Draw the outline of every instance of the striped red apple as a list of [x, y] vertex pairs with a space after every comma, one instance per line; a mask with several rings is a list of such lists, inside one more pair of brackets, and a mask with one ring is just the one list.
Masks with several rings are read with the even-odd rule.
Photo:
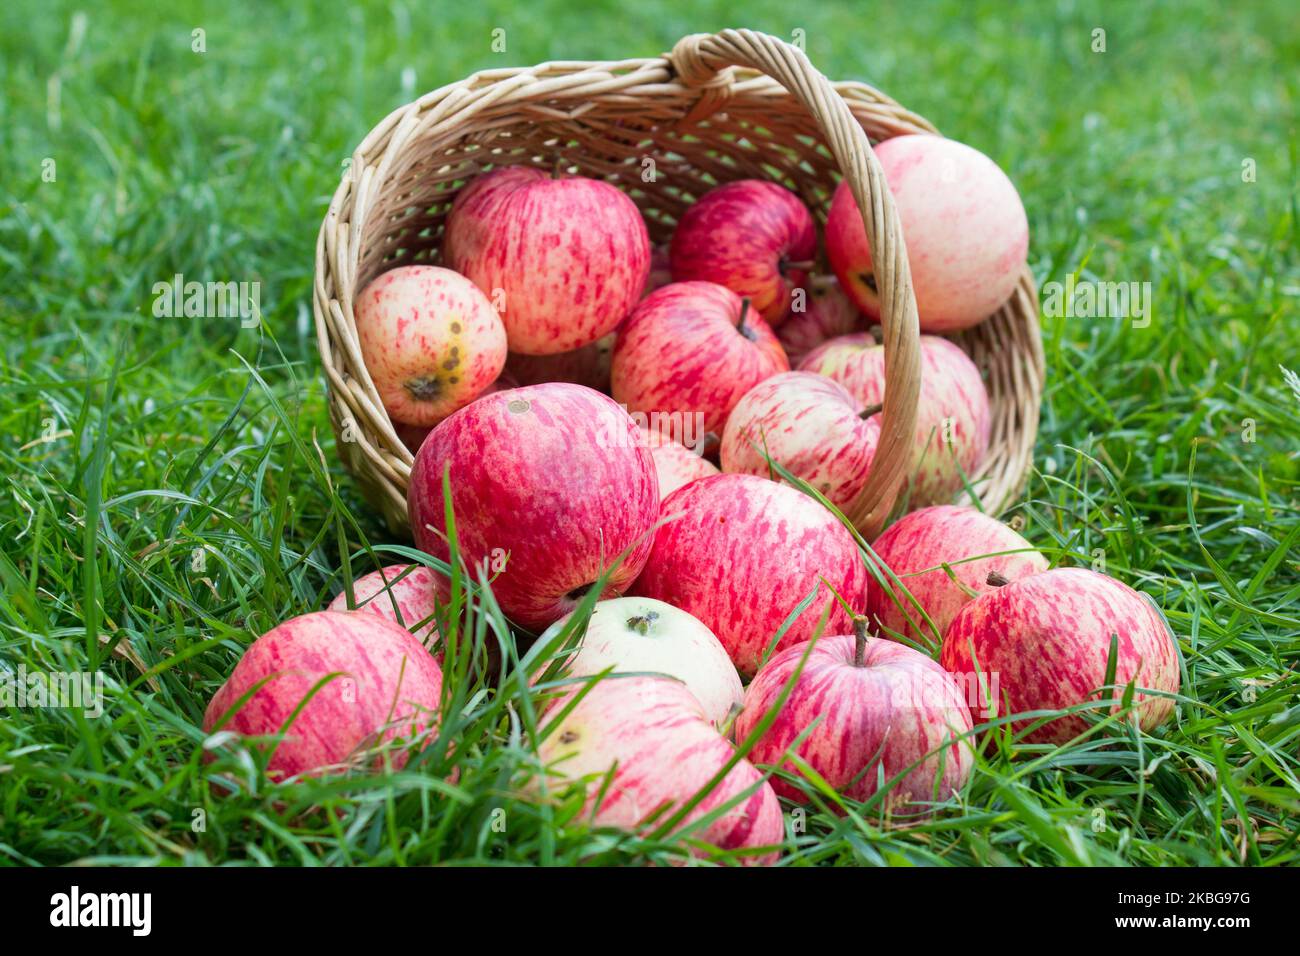
[[[963, 476], [971, 478], [987, 454], [990, 431], [990, 402], [978, 369], [962, 349], [944, 338], [921, 335], [921, 386], [918, 402], [908, 503], [910, 507], [949, 502], [963, 487]], [[882, 402], [885, 389], [884, 348], [863, 333], [833, 339], [814, 350], [799, 364], [799, 370], [824, 375], [843, 385], [861, 407], [874, 406]]]
[[[1039, 573], [997, 588], [966, 605], [955, 617], [945, 635], [939, 660], [948, 671], [960, 676], [981, 694], [980, 708], [1003, 716], [1065, 709], [1113, 696], [1116, 704], [1088, 709], [1095, 718], [1116, 710], [1128, 683], [1155, 693], [1137, 693], [1134, 698], [1137, 720], [1144, 731], [1156, 728], [1170, 716], [1181, 681], [1177, 647], [1159, 612], [1146, 598], [1123, 583], [1088, 569], [1062, 568]], [[1085, 732], [1090, 724], [1081, 711], [1030, 728], [1041, 718], [1024, 718], [1013, 725], [1027, 743], [1062, 744]], [[1113, 636], [1117, 646], [1112, 690], [1104, 690]]]
[[414, 264], [390, 270], [369, 283], [354, 302], [357, 336], [365, 366], [391, 419], [409, 426], [432, 426], [481, 394], [499, 376], [506, 358], [506, 332], [498, 315], [482, 292], [463, 276], [444, 268]]
[[[744, 708], [736, 724], [736, 740], [744, 740], [773, 706], [807, 654], [807, 659], [774, 720], [748, 755], [758, 765], [780, 766], [797, 774], [794, 762], [782, 759], [788, 750], [798, 755], [837, 792], [862, 802], [876, 794], [882, 783], [890, 787], [883, 803], [890, 812], [903, 818], [925, 815], [929, 803], [946, 800], [966, 784], [975, 762], [968, 735], [973, 723], [960, 687], [934, 660], [899, 643], [866, 637], [865, 622], [855, 622], [856, 635], [822, 637], [810, 648], [806, 642], [785, 649], [761, 669], [746, 691]], [[809, 799], [804, 790], [776, 777], [772, 780], [778, 794], [802, 803]], [[811, 732], [795, 747], [795, 741], [811, 727]]]
[[535, 168], [517, 166], [498, 169], [474, 178], [457, 196], [446, 222], [443, 259], [452, 268], [468, 277], [499, 307], [512, 353], [539, 355], [573, 351], [599, 339], [615, 329], [641, 295], [649, 271], [650, 249], [646, 226], [636, 206], [624, 193], [607, 183], [582, 177], [552, 176]]
[[614, 350], [612, 370], [612, 396], [632, 412], [652, 415], [702, 415], [703, 431], [720, 435], [730, 410], [746, 391], [763, 379], [789, 369], [787, 359], [770, 327], [737, 294], [712, 282], [680, 282], [664, 286], [643, 299], [621, 327]]
[[958, 612], [972, 600], [1004, 584], [1047, 570], [1049, 562], [1015, 531], [1002, 522], [971, 507], [940, 505], [913, 511], [892, 524], [871, 545], [876, 554], [909, 593], [911, 600], [886, 576], [887, 589], [873, 579], [868, 584], [866, 609], [886, 637], [896, 634], [914, 642], [937, 644]]
[[[880, 163], [902, 225], [921, 330], [932, 333], [950, 333], [970, 328], [997, 310], [1011, 296], [1026, 264], [1028, 228], [1025, 210], [1013, 184], [994, 162], [969, 146], [934, 135], [917, 134], [891, 138], [872, 148]], [[879, 304], [871, 254], [861, 216], [846, 182], [841, 182], [833, 197], [824, 236], [829, 260], [842, 285], [866, 315], [879, 319]]]
[[[612, 673], [661, 673], [681, 681], [698, 701], [708, 719], [720, 729], [740, 705], [744, 692], [738, 675], [719, 639], [701, 622], [683, 610], [657, 600], [641, 597], [624, 597], [596, 602], [577, 651], [566, 662], [569, 677], [591, 677], [610, 669]], [[558, 637], [569, 616], [555, 623], [540, 639], [543, 646]]]
[[767, 322], [776, 326], [787, 316], [793, 290], [804, 285], [811, 259], [816, 255], [817, 239], [813, 218], [804, 204], [794, 193], [770, 181], [741, 179], [713, 188], [685, 211], [674, 233], [670, 248], [671, 273], [675, 282], [706, 281], [720, 284], [749, 300]]
[[868, 478], [880, 435], [879, 408], [864, 409], [842, 385], [822, 375], [798, 371], [779, 374], [755, 385], [739, 401], [728, 418], [722, 437], [720, 456], [723, 471], [775, 477], [769, 458], [817, 489], [837, 508], [844, 509], [857, 495]]
[[437, 627], [434, 615], [436, 606], [448, 603], [450, 596], [450, 583], [446, 576], [425, 565], [413, 564], [394, 564], [365, 575], [353, 582], [351, 599], [347, 590], [342, 591], [327, 605], [327, 610], [340, 612], [358, 610], [386, 618], [409, 630], [429, 648], [437, 638]]
[[[279, 779], [341, 766], [381, 742], [413, 739], [436, 727], [442, 679], [441, 670], [419, 640], [402, 627], [378, 615], [323, 611], [300, 616], [282, 623], [254, 641], [208, 705], [202, 722], [205, 733], [227, 730], [243, 736], [272, 737], [284, 731], [279, 743], [269, 743], [268, 776]], [[390, 754], [393, 765], [400, 768], [407, 762], [408, 752], [398, 748]]]
[[[832, 589], [856, 610], [864, 599], [866, 572], [854, 538], [824, 506], [790, 486], [751, 475], [723, 474], [694, 481], [670, 495], [663, 503], [653, 548], [632, 593], [665, 601], [694, 615], [718, 636], [742, 676], [753, 676], [785, 619], [816, 589], [817, 595], [786, 631], [779, 646], [785, 647], [810, 638], [825, 607], [833, 602]], [[830, 633], [847, 629], [850, 617], [834, 602], [827, 625]]]
[[[586, 781], [587, 801], [584, 813], [594, 825], [633, 829], [653, 819], [650, 828], [665, 825], [674, 812], [706, 786], [735, 755], [734, 747], [715, 731], [698, 702], [684, 684], [666, 677], [646, 676], [607, 677], [595, 683], [567, 714], [563, 713], [569, 698], [563, 697], [549, 708], [555, 716], [543, 731], [548, 734], [538, 750], [539, 757], [555, 776], [549, 786]], [[731, 852], [775, 847], [785, 836], [780, 808], [771, 787], [747, 760], [741, 759], [672, 831]], [[760, 864], [775, 862], [776, 851], [739, 855], [739, 861]], [[703, 826], [694, 825], [733, 800], [737, 803]]]
[[658, 485], [652, 458], [630, 416], [608, 397], [585, 387], [568, 383], [548, 383], [504, 391], [478, 400], [441, 423], [423, 443], [413, 465], [407, 496], [410, 525], [418, 548], [436, 557], [449, 560], [442, 473], [450, 469], [450, 485], [461, 554], [471, 569], [486, 568], [493, 576], [492, 591], [506, 616], [528, 630], [539, 631], [572, 610], [600, 576], [627, 550], [627, 557], [609, 574], [605, 594], [620, 594], [639, 573], [651, 548], [651, 530], [659, 511]]

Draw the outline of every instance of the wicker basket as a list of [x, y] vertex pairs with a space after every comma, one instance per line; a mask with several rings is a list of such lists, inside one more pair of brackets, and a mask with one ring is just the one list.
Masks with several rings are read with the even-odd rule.
[[[746, 30], [727, 30], [715, 35], [688, 35], [665, 57], [611, 62], [555, 62], [534, 67], [485, 71], [425, 95], [382, 120], [359, 145], [327, 212], [318, 237], [313, 302], [320, 354], [329, 386], [329, 410], [344, 464], [395, 532], [407, 529], [405, 495], [413, 456], [398, 438], [361, 359], [352, 308], [355, 295], [376, 275], [402, 264], [437, 262], [444, 218], [460, 186], [487, 168], [525, 163], [608, 180], [626, 191], [641, 208], [654, 242], [665, 242], [685, 207], [717, 183], [740, 178], [768, 178], [794, 189], [822, 222], [839, 175], [847, 178], [864, 217], [880, 294], [887, 383], [879, 448], [868, 482], [846, 514], [869, 539], [879, 532], [906, 476], [919, 386], [919, 344], [915, 302], [898, 218], [869, 141], [936, 129], [928, 122], [863, 83], [829, 83], [798, 49], [774, 37]], [[995, 513], [1018, 494], [1031, 460], [1043, 380], [1036, 291], [1028, 269], [1011, 299], [997, 314], [955, 339], [985, 372], [992, 410], [991, 449], [973, 483], [985, 509]], [[643, 182], [643, 158], [654, 158], [655, 181]]]

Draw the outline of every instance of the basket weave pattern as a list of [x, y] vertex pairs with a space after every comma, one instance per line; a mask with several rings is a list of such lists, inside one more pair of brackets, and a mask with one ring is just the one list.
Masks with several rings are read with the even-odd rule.
[[[797, 192], [822, 225], [838, 177], [847, 178], [864, 217], [880, 296], [887, 385], [880, 442], [870, 478], [846, 514], [869, 539], [879, 532], [907, 475], [919, 387], [919, 343], [915, 304], [898, 217], [869, 143], [904, 134], [937, 132], [930, 123], [864, 83], [829, 83], [798, 49], [775, 38], [745, 30], [727, 30], [715, 35], [688, 35], [665, 57], [609, 62], [553, 62], [534, 67], [485, 71], [432, 92], [387, 116], [360, 143], [319, 230], [313, 302], [321, 361], [329, 384], [330, 415], [342, 461], [394, 531], [407, 527], [405, 495], [413, 457], [397, 436], [361, 359], [352, 307], [356, 294], [375, 276], [401, 264], [437, 264], [444, 220], [458, 189], [475, 176], [496, 166], [526, 164], [604, 179], [623, 189], [642, 209], [653, 243], [667, 242], [683, 210], [717, 183], [746, 178], [775, 180]], [[954, 339], [985, 372], [992, 412], [990, 450], [972, 482], [985, 510], [996, 514], [1019, 492], [1031, 461], [1044, 374], [1036, 289], [1027, 269], [1011, 299], [997, 314]]]

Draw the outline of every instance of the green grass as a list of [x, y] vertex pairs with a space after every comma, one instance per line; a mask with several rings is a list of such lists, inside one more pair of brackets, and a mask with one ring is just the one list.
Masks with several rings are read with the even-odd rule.
[[[239, 756], [202, 764], [201, 711], [253, 635], [323, 604], [352, 577], [403, 551], [367, 509], [334, 454], [308, 308], [316, 232], [346, 156], [377, 119], [415, 95], [489, 66], [658, 54], [686, 33], [742, 24], [784, 36], [803, 28], [810, 57], [831, 77], [868, 80], [999, 161], [1019, 185], [1031, 218], [1031, 263], [1040, 282], [1081, 276], [1153, 283], [1152, 324], [1044, 318], [1048, 378], [1034, 474], [1018, 507], [1030, 538], [1060, 563], [1093, 564], [1148, 593], [1166, 611], [1186, 665], [1176, 719], [1153, 735], [1120, 725], [1070, 748], [994, 747], [960, 802], [906, 832], [881, 827], [873, 805], [839, 817], [822, 796], [802, 815], [787, 813], [786, 864], [1281, 865], [1300, 861], [1300, 397], [1279, 366], [1300, 370], [1296, 111], [1300, 42], [1288, 3], [1220, 4], [930, 2], [806, 6], [755, 0], [739, 24], [734, 3], [487, 3], [484, 7], [398, 2], [304, 14], [293, 4], [112, 4], [79, 6], [23, 0], [0, 8], [0, 300], [4, 353], [0, 405], [0, 665], [105, 674], [106, 713], [94, 720], [73, 709], [9, 708], [0, 717], [0, 859], [10, 863], [556, 863], [667, 860], [681, 850], [660, 839], [585, 829], [574, 795], [525, 799], [535, 717], [517, 672], [484, 678], [487, 647], [511, 648], [499, 611], [460, 615], [460, 672], [439, 739], [404, 771], [272, 786]], [[153, 317], [151, 287], [178, 272], [199, 280], [261, 281], [264, 324]], [[491, 52], [491, 30], [506, 29], [507, 53]], [[206, 54], [190, 51], [193, 28], [206, 30]], [[214, 783], [222, 770], [242, 781], [237, 793]], [[1091, 52], [1095, 27], [1106, 29], [1106, 53]]]

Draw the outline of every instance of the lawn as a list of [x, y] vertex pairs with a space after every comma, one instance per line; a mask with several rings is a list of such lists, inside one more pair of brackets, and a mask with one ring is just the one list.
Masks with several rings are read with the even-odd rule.
[[[986, 752], [964, 797], [907, 831], [880, 826], [878, 805], [836, 815], [826, 799], [787, 818], [784, 865], [1294, 865], [1300, 857], [1300, 395], [1300, 348], [1296, 119], [1300, 44], [1290, 3], [929, 2], [788, 4], [699, 2], [359, 3], [327, 9], [287, 3], [70, 4], [16, 0], [0, 7], [0, 303], [4, 356], [0, 402], [0, 668], [102, 674], [104, 711], [13, 706], [0, 715], [0, 860], [10, 863], [428, 864], [437, 862], [622, 863], [672, 858], [662, 838], [587, 830], [575, 800], [535, 801], [522, 795], [533, 718], [517, 679], [484, 679], [478, 660], [503, 632], [491, 614], [465, 620], [463, 674], [445, 711], [444, 739], [404, 771], [273, 786], [236, 757], [203, 763], [202, 709], [254, 635], [324, 604], [352, 578], [405, 551], [364, 503], [334, 452], [309, 305], [317, 230], [351, 149], [392, 108], [476, 70], [554, 60], [656, 56], [684, 34], [741, 25], [787, 37], [802, 29], [809, 56], [831, 78], [866, 80], [995, 159], [1016, 181], [1030, 216], [1030, 263], [1040, 284], [1067, 278], [1151, 283], [1150, 323], [1044, 315], [1047, 382], [1033, 473], [1013, 514], [1055, 564], [1097, 566], [1153, 597], [1169, 618], [1185, 664], [1176, 717], [1153, 735], [1117, 727], [1069, 749], [999, 743]], [[180, 273], [188, 279], [260, 283], [262, 323], [156, 316], [154, 287]], [[211, 785], [222, 770], [242, 781], [233, 795]]]

